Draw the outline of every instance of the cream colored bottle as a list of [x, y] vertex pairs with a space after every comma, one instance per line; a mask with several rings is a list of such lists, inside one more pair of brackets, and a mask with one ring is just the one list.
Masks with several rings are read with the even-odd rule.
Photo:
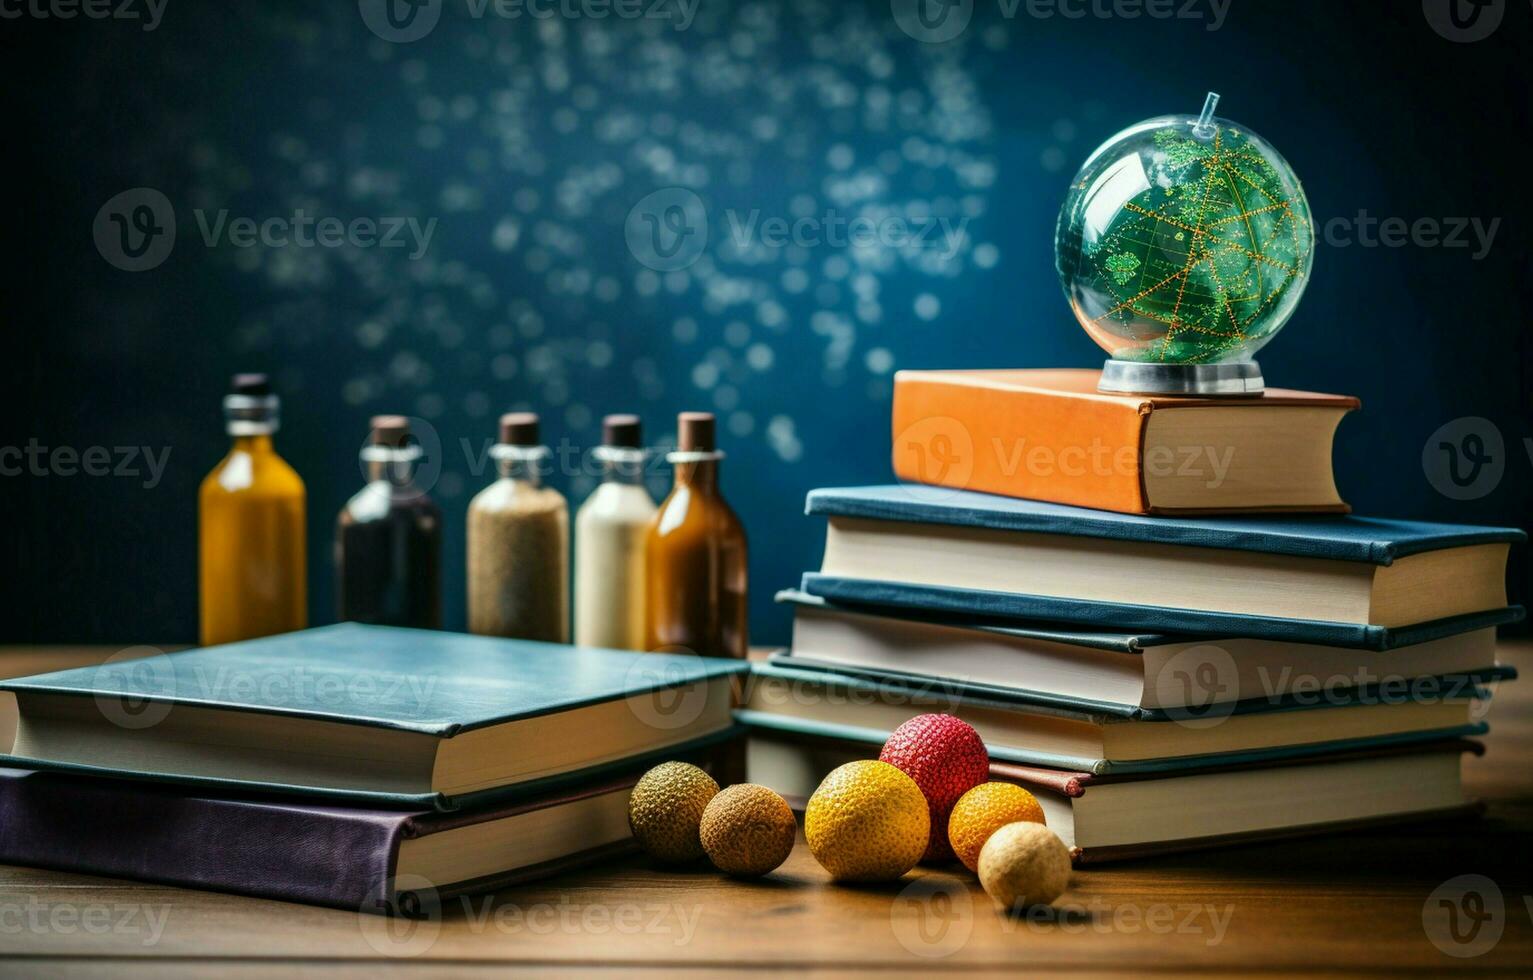
[[633, 415], [608, 415], [603, 422], [603, 446], [596, 452], [604, 467], [604, 479], [577, 512], [575, 531], [574, 643], [584, 646], [642, 650], [645, 636], [646, 568], [645, 546], [649, 528], [656, 511], [656, 505], [643, 483], [644, 455], [640, 419]]

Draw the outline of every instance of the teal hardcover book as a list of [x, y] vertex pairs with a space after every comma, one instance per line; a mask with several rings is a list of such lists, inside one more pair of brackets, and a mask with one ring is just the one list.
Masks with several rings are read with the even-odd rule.
[[321, 796], [335, 799], [444, 809], [562, 790], [581, 780], [705, 746], [732, 734], [732, 681], [748, 667], [739, 661], [683, 655], [638, 653], [348, 623], [237, 643], [1, 681], [16, 696], [19, 716], [16, 742], [7, 765]]
[[1176, 518], [1124, 514], [940, 488], [913, 486], [879, 486], [811, 491], [806, 511], [829, 519], [822, 569], [803, 576], [802, 591], [840, 603], [903, 608], [948, 615], [1066, 623], [1118, 630], [1252, 637], [1380, 650], [1515, 621], [1523, 611], [1506, 603], [1505, 570], [1509, 545], [1527, 540], [1521, 530], [1343, 516]]

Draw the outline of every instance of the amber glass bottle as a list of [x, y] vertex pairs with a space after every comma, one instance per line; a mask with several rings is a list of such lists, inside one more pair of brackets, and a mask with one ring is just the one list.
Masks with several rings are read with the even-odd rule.
[[647, 584], [646, 641], [647, 650], [687, 651], [706, 655], [745, 658], [748, 651], [747, 590], [747, 543], [743, 526], [719, 491], [719, 467], [723, 454], [716, 449], [714, 415], [688, 412], [678, 416], [678, 449], [668, 457], [674, 466], [674, 487], [651, 522], [646, 543]]
[[371, 433], [361, 456], [368, 483], [343, 507], [336, 521], [335, 552], [336, 606], [338, 619], [374, 624], [435, 629], [441, 627], [440, 563], [442, 536], [440, 508], [415, 481], [416, 467], [422, 455], [419, 444], [412, 444], [408, 419], [400, 416], [375, 416], [371, 421]]
[[200, 640], [204, 646], [306, 628], [307, 622], [305, 547], [305, 488], [302, 480], [274, 449], [271, 436], [279, 426], [279, 403], [264, 374], [235, 375], [230, 394], [223, 399], [227, 432], [234, 438], [230, 451], [202, 482], [199, 494], [199, 555]]

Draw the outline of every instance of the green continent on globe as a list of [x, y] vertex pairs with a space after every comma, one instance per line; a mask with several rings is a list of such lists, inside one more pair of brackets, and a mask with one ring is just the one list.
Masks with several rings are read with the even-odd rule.
[[[1309, 208], [1297, 181], [1281, 159], [1237, 129], [1220, 125], [1211, 139], [1198, 140], [1170, 127], [1155, 130], [1133, 166], [1111, 159], [1105, 167], [1090, 168], [1071, 190], [1060, 231], [1060, 269], [1076, 312], [1091, 335], [1117, 359], [1182, 363], [1214, 362], [1250, 354], [1282, 326], [1298, 301], [1311, 263], [1314, 236]], [[1111, 198], [1126, 187], [1133, 194], [1120, 202]], [[1092, 235], [1083, 227], [1088, 220], [1099, 226]]]

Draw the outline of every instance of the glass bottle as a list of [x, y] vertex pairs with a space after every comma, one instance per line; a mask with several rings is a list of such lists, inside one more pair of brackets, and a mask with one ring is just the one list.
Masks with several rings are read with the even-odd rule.
[[540, 442], [538, 416], [531, 413], [509, 413], [500, 418], [500, 442], [490, 450], [501, 477], [474, 497], [469, 506], [467, 535], [468, 619], [471, 633], [566, 643], [569, 635], [568, 570], [569, 527], [567, 503], [560, 493], [541, 484], [541, 471], [550, 453]]
[[723, 453], [716, 449], [714, 416], [710, 413], [683, 412], [678, 419], [678, 449], [667, 458], [674, 464], [674, 486], [649, 526], [646, 551], [647, 581], [646, 650], [690, 651], [706, 655], [745, 658], [748, 652], [747, 591], [747, 541], [742, 525], [719, 491], [718, 472]]
[[412, 444], [408, 419], [401, 416], [375, 416], [371, 421], [371, 433], [361, 455], [368, 483], [345, 504], [337, 518], [334, 549], [337, 617], [341, 620], [384, 625], [437, 629], [441, 627], [440, 561], [442, 536], [440, 507], [415, 483], [416, 467], [423, 453], [419, 444]]
[[603, 444], [594, 454], [603, 463], [603, 480], [577, 512], [575, 534], [575, 642], [581, 646], [644, 650], [646, 590], [645, 543], [656, 506], [643, 482], [645, 460], [640, 419], [634, 415], [609, 415], [603, 421]]
[[264, 374], [235, 375], [230, 392], [223, 401], [227, 432], [234, 440], [228, 455], [204, 478], [199, 491], [199, 582], [200, 642], [206, 646], [306, 628], [307, 624], [305, 517], [305, 484], [275, 450], [271, 438], [279, 426], [280, 404]]

